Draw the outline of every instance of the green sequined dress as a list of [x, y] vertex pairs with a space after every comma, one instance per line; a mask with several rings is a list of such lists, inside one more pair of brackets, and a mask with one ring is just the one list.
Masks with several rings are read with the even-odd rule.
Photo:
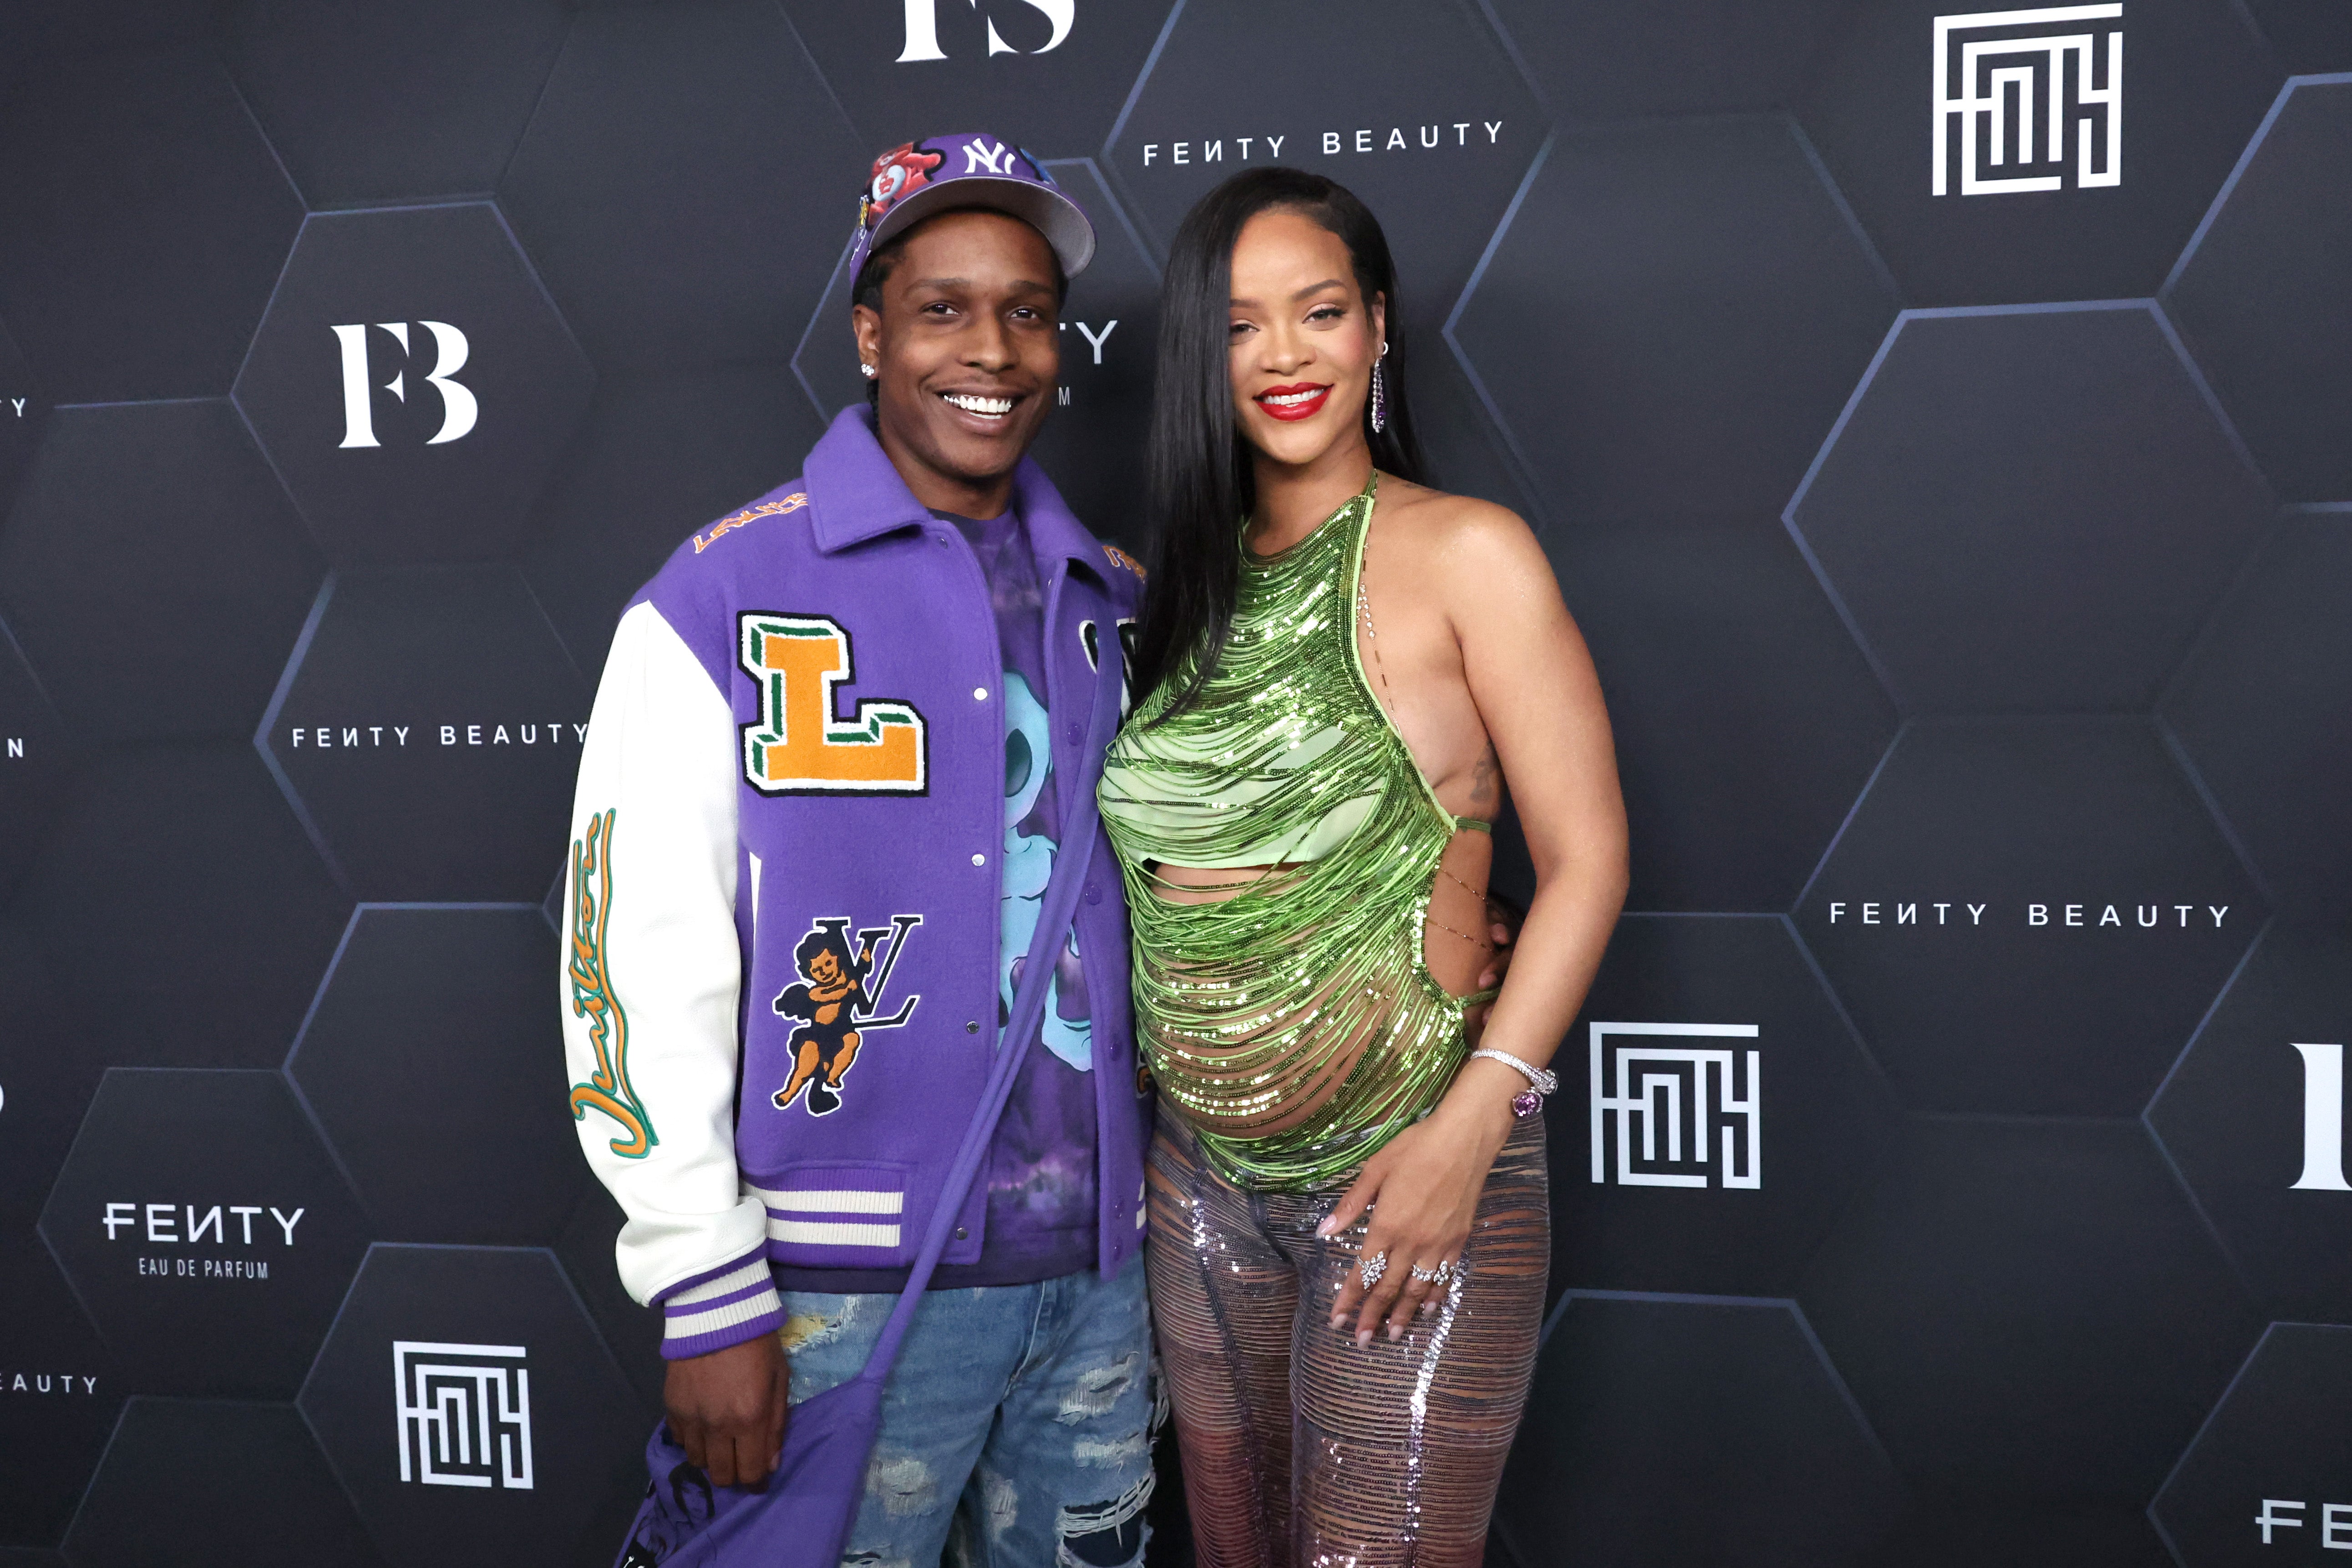
[[[1197, 1130], [1202, 1152], [1228, 1182], [1255, 1190], [1298, 1190], [1334, 1184], [1440, 1100], [1464, 1057], [1464, 1012], [1493, 995], [1451, 996], [1426, 970], [1423, 927], [1440, 859], [1457, 830], [1489, 826], [1444, 810], [1371, 690], [1360, 659], [1354, 625], [1377, 474], [1363, 490], [1296, 544], [1270, 557], [1242, 551], [1237, 603], [1227, 642], [1194, 700], [1165, 718], [1169, 697], [1190, 683], [1192, 658], [1142, 702], [1111, 747], [1099, 787], [1102, 817], [1120, 862], [1132, 922], [1137, 1033], [1162, 1094]], [[1196, 868], [1259, 868], [1218, 887], [1213, 901], [1180, 902], [1161, 895], [1159, 864]], [[1252, 1131], [1321, 1098], [1312, 1114], [1275, 1132]]]

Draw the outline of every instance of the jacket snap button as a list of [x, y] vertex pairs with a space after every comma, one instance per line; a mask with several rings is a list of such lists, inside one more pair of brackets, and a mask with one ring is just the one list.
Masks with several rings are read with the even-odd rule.
[[981, 867], [985, 865], [986, 859], [984, 854], [976, 853], [971, 856], [971, 864], [975, 867]]
[[1101, 896], [1099, 886], [1090, 885], [1086, 889], [1085, 900], [1088, 905], [1096, 905], [1099, 903]]
[[968, 1034], [978, 1034], [980, 1026], [977, 1020], [967, 1021], [965, 1026]]
[[956, 1240], [968, 1239], [968, 1228], [963, 1226], [957, 1226], [953, 1234]]
[[973, 689], [973, 697], [976, 701], [986, 701], [988, 697], [987, 688], [978, 687]]
[[1066, 739], [1068, 743], [1078, 744], [1084, 738], [1084, 730], [1082, 725], [1074, 720], [1066, 724]]

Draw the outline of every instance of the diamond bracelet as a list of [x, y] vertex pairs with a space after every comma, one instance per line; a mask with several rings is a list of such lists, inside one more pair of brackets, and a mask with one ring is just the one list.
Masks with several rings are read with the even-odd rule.
[[1470, 1052], [1469, 1060], [1483, 1058], [1498, 1061], [1515, 1069], [1527, 1079], [1531, 1087], [1514, 1097], [1511, 1105], [1515, 1117], [1523, 1120], [1540, 1111], [1542, 1099], [1558, 1089], [1558, 1076], [1506, 1052], [1484, 1047]]

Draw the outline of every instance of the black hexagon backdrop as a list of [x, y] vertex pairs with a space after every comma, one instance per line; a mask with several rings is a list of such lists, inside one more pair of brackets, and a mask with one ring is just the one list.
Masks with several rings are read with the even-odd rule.
[[[1966, 12], [1918, 0], [858, 0], [15, 1], [0, 7], [0, 1562], [72, 1564], [608, 1563], [660, 1384], [654, 1324], [613, 1279], [614, 1205], [585, 1176], [562, 1110], [548, 896], [588, 700], [617, 609], [686, 532], [789, 477], [833, 409], [856, 396], [841, 266], [866, 160], [912, 135], [985, 128], [1025, 145], [1094, 213], [1103, 246], [1066, 305], [1061, 400], [1038, 450], [1086, 520], [1130, 548], [1163, 249], [1188, 204], [1230, 172], [1278, 160], [1340, 177], [1385, 218], [1439, 479], [1521, 510], [1548, 549], [1611, 694], [1635, 841], [1630, 910], [1558, 1061], [1553, 1312], [1488, 1555], [1512, 1566], [2324, 1564], [2352, 1547], [2352, 1190], [2345, 1136], [2352, 983], [2352, 26], [2339, 0], [2126, 0]], [[408, 1430], [425, 1390], [466, 1389], [496, 1437], [460, 1477]], [[1168, 1485], [1152, 1563], [1190, 1562], [1179, 1486]], [[1533, 871], [1507, 833], [1502, 878], [1524, 897]]]

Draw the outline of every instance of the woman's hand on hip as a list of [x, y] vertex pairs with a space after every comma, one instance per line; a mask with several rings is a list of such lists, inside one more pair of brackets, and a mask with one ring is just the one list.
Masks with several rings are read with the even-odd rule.
[[[1444, 1295], [1470, 1237], [1486, 1176], [1513, 1124], [1507, 1100], [1494, 1103], [1488, 1096], [1451, 1093], [1429, 1117], [1399, 1133], [1371, 1157], [1317, 1232], [1323, 1237], [1336, 1237], [1370, 1212], [1368, 1230], [1334, 1304], [1329, 1325], [1340, 1329], [1350, 1323], [1358, 1345], [1368, 1345], [1384, 1322], [1390, 1339], [1401, 1339], [1417, 1314]], [[1377, 1277], [1368, 1284], [1363, 1273], [1369, 1266]]]

